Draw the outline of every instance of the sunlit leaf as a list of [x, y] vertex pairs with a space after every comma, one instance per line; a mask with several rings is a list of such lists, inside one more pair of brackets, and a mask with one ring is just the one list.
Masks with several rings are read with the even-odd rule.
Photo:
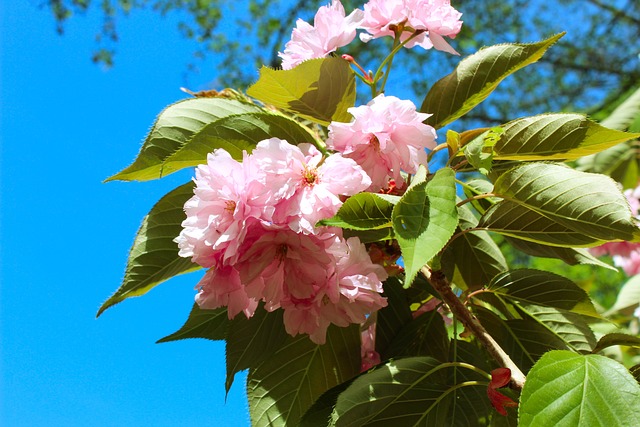
[[123, 281], [119, 289], [108, 299], [103, 303], [98, 312], [97, 317], [106, 309], [128, 298], [142, 295], [160, 283], [174, 276], [199, 269], [199, 265], [192, 263], [190, 259], [178, 256], [178, 246], [173, 240], [178, 236], [182, 229], [181, 223], [185, 218], [183, 207], [186, 201], [193, 196], [194, 183], [187, 183], [175, 189], [160, 199], [143, 220], [130, 251]]
[[588, 119], [581, 114], [546, 114], [518, 119], [501, 126], [503, 130], [498, 140], [493, 146], [493, 155], [496, 160], [570, 160], [602, 151], [619, 143], [635, 138], [640, 135], [628, 133], [604, 127]]
[[206, 163], [208, 153], [212, 152], [216, 149], [225, 149], [235, 160], [242, 160], [243, 151], [251, 152], [258, 142], [274, 137], [282, 139], [292, 144], [313, 142], [315, 137], [310, 131], [295, 121], [282, 115], [264, 112], [234, 115], [221, 118], [207, 125], [200, 130], [187, 142], [179, 149], [164, 160], [162, 167], [162, 174], [166, 175], [184, 168]]
[[617, 271], [614, 267], [602, 261], [590, 254], [588, 250], [581, 248], [562, 247], [545, 245], [533, 242], [507, 237], [505, 238], [514, 248], [534, 257], [549, 258], [554, 258], [559, 259], [570, 265], [592, 265], [602, 267], [613, 271]]
[[222, 307], [217, 309], [211, 310], [200, 309], [195, 302], [188, 318], [184, 325], [177, 331], [157, 341], [157, 343], [161, 343], [191, 338], [203, 338], [213, 340], [220, 340], [225, 339], [227, 332], [229, 322], [226, 307]]
[[636, 347], [636, 348], [640, 347], [640, 337], [626, 334], [618, 333], [611, 333], [603, 336], [599, 339], [595, 347], [592, 352], [597, 353], [608, 347], [620, 345], [625, 346]]
[[328, 330], [327, 343], [323, 345], [316, 345], [305, 335], [290, 338], [279, 350], [257, 366], [250, 368], [247, 383], [247, 391], [252, 425], [258, 427], [285, 426], [297, 425], [301, 417], [324, 392], [350, 379], [359, 373], [360, 365], [360, 337], [358, 325], [352, 325], [346, 328], [332, 326]]
[[161, 112], [151, 128], [134, 163], [115, 175], [111, 176], [106, 180], [144, 181], [163, 177], [162, 169], [164, 161], [185, 144], [196, 134], [209, 124], [223, 117], [238, 114], [265, 111], [254, 104], [243, 103], [236, 100], [221, 98], [191, 98], [171, 105]]
[[599, 355], [581, 355], [566, 351], [553, 351], [544, 355], [530, 371], [523, 389], [519, 409], [519, 420], [522, 427], [534, 427], [550, 425], [557, 426], [632, 427], [640, 425], [640, 386], [624, 367], [617, 362]]
[[355, 230], [367, 230], [385, 228], [391, 228], [391, 220], [394, 204], [373, 193], [364, 192], [355, 195], [348, 198], [340, 208], [334, 217], [320, 221], [319, 225], [332, 226]]
[[406, 271], [405, 286], [409, 286], [415, 277], [418, 271], [442, 249], [454, 232], [458, 222], [455, 191], [455, 174], [451, 168], [442, 168], [428, 181], [416, 184], [409, 188], [395, 207], [392, 214], [393, 229], [401, 249]]
[[629, 315], [637, 308], [640, 303], [640, 275], [635, 275], [628, 280], [622, 287], [614, 304], [604, 315], [608, 316], [614, 313], [618, 312]]
[[561, 33], [541, 42], [528, 44], [502, 44], [483, 48], [476, 53], [462, 60], [453, 72], [435, 83], [422, 103], [421, 111], [434, 114], [425, 121], [436, 128], [440, 128], [462, 116], [484, 100], [498, 85], [503, 79], [520, 69], [540, 59], [546, 50], [565, 34]]
[[604, 174], [610, 176], [616, 181], [621, 183], [624, 188], [635, 188], [640, 178], [640, 149], [638, 140], [634, 140], [614, 146], [597, 154], [581, 158], [576, 161], [576, 169], [581, 171]]
[[247, 94], [265, 103], [291, 112], [310, 120], [327, 126], [331, 121], [350, 122], [352, 118], [347, 109], [355, 105], [355, 75], [348, 62], [340, 58], [328, 57], [328, 58], [308, 60], [289, 70], [274, 70], [268, 67], [262, 67], [258, 81], [247, 90]]

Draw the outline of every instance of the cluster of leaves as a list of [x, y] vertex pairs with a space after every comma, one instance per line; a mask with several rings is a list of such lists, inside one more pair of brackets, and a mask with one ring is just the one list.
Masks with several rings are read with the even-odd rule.
[[[640, 241], [640, 229], [621, 190], [609, 176], [585, 171], [605, 163], [595, 160], [581, 170], [569, 165], [588, 156], [598, 156], [640, 136], [603, 126], [580, 115], [563, 113], [517, 118], [498, 127], [447, 132], [446, 142], [438, 148], [449, 152], [445, 166], [420, 169], [403, 195], [362, 193], [348, 198], [334, 217], [323, 221], [370, 244], [401, 249], [405, 271], [383, 284], [389, 305], [376, 314], [376, 349], [384, 362], [368, 371], [360, 373], [360, 326], [330, 327], [325, 345], [315, 345], [305, 336], [289, 337], [284, 330], [281, 312], [258, 311], [250, 320], [241, 316], [229, 321], [225, 309], [201, 310], [195, 304], [184, 326], [159, 342], [195, 338], [226, 341], [228, 391], [237, 372], [249, 369], [247, 388], [252, 423], [257, 426], [290, 425], [516, 425], [640, 425], [640, 365], [626, 367], [602, 354], [615, 345], [640, 347], [640, 338], [632, 334], [595, 332], [605, 321], [586, 292], [571, 280], [549, 271], [510, 268], [495, 238], [528, 255], [560, 259], [569, 265], [582, 264], [608, 268], [584, 249], [611, 241]], [[295, 144], [323, 138], [330, 121], [350, 121], [347, 109], [356, 103], [355, 74], [340, 57], [310, 60], [289, 71], [265, 69], [247, 94], [265, 105], [232, 90], [216, 97], [187, 99], [170, 106], [159, 115], [133, 164], [109, 179], [150, 180], [205, 162], [207, 153], [222, 147], [238, 159], [263, 139], [277, 137]], [[537, 43], [492, 45], [461, 61], [453, 72], [430, 87], [420, 110], [433, 114], [426, 122], [438, 129], [459, 119], [483, 101], [505, 77], [540, 59], [546, 50], [560, 38], [561, 34]], [[123, 284], [102, 306], [98, 314], [127, 298], [141, 295], [173, 276], [200, 268], [179, 256], [173, 239], [179, 232], [184, 202], [193, 194], [190, 182], [165, 195], [145, 217], [131, 250]], [[423, 270], [439, 271], [489, 334], [528, 377], [523, 390], [504, 391], [521, 404], [505, 418], [493, 411], [487, 392], [492, 370], [499, 367], [475, 338], [464, 332], [456, 320], [449, 326], [445, 306], [420, 314], [419, 307], [440, 296]], [[612, 311], [634, 309], [623, 297]]]

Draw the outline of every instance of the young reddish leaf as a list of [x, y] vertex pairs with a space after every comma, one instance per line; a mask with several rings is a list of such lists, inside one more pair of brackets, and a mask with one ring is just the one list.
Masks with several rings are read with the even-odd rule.
[[487, 389], [487, 394], [492, 405], [498, 413], [504, 416], [507, 416], [506, 407], [516, 407], [518, 404], [510, 398], [497, 391], [497, 389], [507, 385], [511, 378], [511, 370], [507, 368], [499, 368], [491, 371], [491, 380]]

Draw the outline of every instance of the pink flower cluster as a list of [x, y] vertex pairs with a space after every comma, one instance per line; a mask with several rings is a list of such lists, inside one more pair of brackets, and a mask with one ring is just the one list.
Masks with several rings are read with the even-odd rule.
[[386, 299], [380, 295], [387, 274], [382, 266], [372, 263], [363, 244], [356, 238], [344, 239], [340, 229], [314, 227], [317, 221], [334, 215], [342, 203], [339, 196], [349, 196], [365, 190], [371, 183], [369, 176], [352, 160], [335, 153], [325, 158], [311, 145], [294, 146], [282, 140], [272, 138], [260, 142], [250, 155], [245, 152], [243, 162], [237, 162], [222, 148], [208, 155], [208, 163], [196, 169], [194, 196], [185, 204], [186, 218], [183, 223], [183, 230], [177, 238], [180, 254], [209, 269], [197, 286], [196, 302], [203, 308], [210, 309], [227, 306], [229, 319], [242, 312], [249, 318], [253, 315], [260, 300], [267, 311], [283, 308], [285, 328], [289, 334], [306, 333], [316, 343], [325, 343], [327, 326], [332, 323], [341, 326], [364, 322], [368, 314], [386, 306]]
[[322, 6], [315, 15], [313, 26], [299, 18], [290, 40], [285, 46], [285, 51], [278, 54], [283, 60], [282, 69], [290, 69], [306, 60], [325, 57], [330, 53], [352, 42], [356, 34], [356, 29], [364, 29], [367, 33], [360, 33], [360, 39], [365, 42], [375, 38], [387, 36], [395, 37], [394, 27], [402, 29], [401, 41], [405, 41], [413, 36], [405, 46], [409, 48], [419, 46], [428, 49], [434, 47], [439, 50], [457, 54], [444, 38], [444, 35], [454, 39], [462, 27], [461, 14], [451, 6], [449, 0], [371, 0], [364, 5], [364, 11], [356, 9], [347, 17], [343, 6], [339, 0], [333, 0], [330, 6]]
[[[613, 242], [589, 249], [591, 253], [596, 256], [611, 255], [616, 266], [622, 268], [628, 276], [632, 276], [640, 274], [640, 244], [625, 241], [621, 242]], [[629, 203], [632, 212], [636, 217], [640, 218], [639, 214], [640, 206], [640, 186], [632, 190], [626, 190], [624, 193]]]
[[368, 191], [377, 191], [388, 186], [389, 178], [393, 179], [399, 188], [404, 181], [400, 171], [415, 174], [420, 164], [426, 165], [427, 157], [425, 149], [434, 149], [436, 134], [434, 128], [422, 122], [431, 115], [417, 112], [414, 104], [410, 101], [380, 94], [366, 105], [348, 109], [355, 119], [350, 123], [331, 122], [327, 146], [339, 152], [345, 157], [355, 160], [371, 178], [372, 183]]

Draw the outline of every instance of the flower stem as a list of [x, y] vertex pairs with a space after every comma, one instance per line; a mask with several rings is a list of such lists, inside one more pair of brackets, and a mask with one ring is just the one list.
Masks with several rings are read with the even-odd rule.
[[518, 390], [522, 390], [526, 377], [517, 365], [513, 362], [509, 356], [483, 327], [478, 320], [466, 307], [463, 303], [453, 292], [443, 272], [440, 270], [433, 271], [426, 266], [421, 269], [422, 273], [436, 291], [440, 294], [441, 298], [450, 308], [453, 313], [463, 324], [468, 330], [472, 332], [491, 356], [502, 366], [511, 370], [511, 387]]

